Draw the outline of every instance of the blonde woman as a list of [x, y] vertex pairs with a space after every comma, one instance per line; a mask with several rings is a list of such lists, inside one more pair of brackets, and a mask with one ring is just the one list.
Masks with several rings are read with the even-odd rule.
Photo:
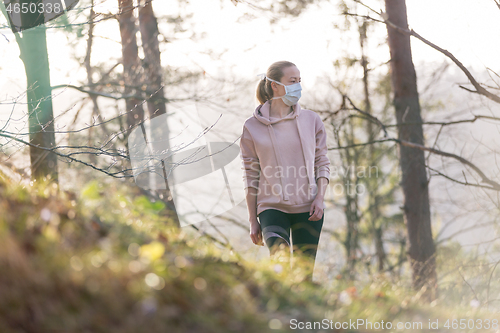
[[260, 104], [244, 124], [240, 144], [240, 155], [243, 164], [246, 195], [250, 226], [250, 237], [254, 244], [263, 246], [264, 241], [272, 256], [282, 243], [289, 249], [293, 240], [293, 252], [304, 254], [314, 262], [324, 218], [324, 197], [330, 174], [330, 162], [327, 156], [327, 135], [321, 119], [315, 112], [301, 108], [298, 101], [301, 96], [300, 71], [292, 62], [280, 61], [272, 64], [261, 78], [257, 88], [256, 96]]

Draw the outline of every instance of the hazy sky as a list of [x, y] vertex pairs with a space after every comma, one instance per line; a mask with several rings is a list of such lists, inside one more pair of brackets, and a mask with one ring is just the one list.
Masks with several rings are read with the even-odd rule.
[[[161, 44], [163, 65], [205, 70], [208, 75], [229, 79], [239, 77], [258, 81], [256, 74], [263, 73], [272, 62], [285, 59], [296, 63], [301, 72], [303, 90], [303, 96], [322, 87], [314, 79], [327, 75], [334, 77], [332, 62], [342, 56], [348, 54], [359, 56], [359, 47], [356, 32], [345, 32], [333, 27], [334, 23], [341, 24], [345, 19], [339, 12], [336, 1], [319, 1], [317, 5], [311, 6], [298, 18], [286, 18], [271, 26], [269, 22], [273, 15], [241, 2], [236, 6], [229, 0], [190, 0], [189, 4], [180, 9], [175, 2], [155, 0], [152, 4], [159, 19], [160, 31], [173, 42]], [[500, 52], [500, 11], [493, 0], [407, 0], [409, 26], [429, 40], [451, 52], [478, 77], [484, 77], [487, 66], [500, 73], [497, 57]], [[52, 85], [71, 84], [77, 85], [86, 81], [86, 69], [73, 58], [74, 53], [82, 59], [85, 54], [85, 37], [79, 38], [74, 34], [68, 34], [56, 29], [48, 29], [48, 43]], [[19, 57], [19, 50], [12, 33], [4, 26], [0, 31], [0, 88], [0, 126], [8, 118], [13, 106], [5, 103], [22, 94], [26, 88], [24, 67]], [[117, 21], [112, 19], [97, 23], [92, 57], [94, 65], [105, 63], [108, 68], [121, 59], [121, 46]], [[443, 55], [416, 39], [412, 38], [412, 54], [418, 72], [428, 73], [447, 58]], [[385, 26], [376, 22], [370, 34], [368, 55], [373, 65], [389, 60]], [[75, 91], [58, 89], [53, 92], [60, 97], [54, 99], [54, 115], [58, 114], [69, 108], [81, 94]], [[186, 32], [173, 34], [173, 25], [165, 22], [167, 16], [182, 15], [193, 12], [193, 17], [184, 24]], [[117, 0], [96, 0], [96, 13], [117, 12]], [[365, 0], [366, 4], [377, 11], [383, 8], [383, 0]], [[24, 113], [24, 96], [15, 108], [15, 115]], [[16, 130], [22, 130], [28, 123], [24, 119], [14, 124]], [[359, 14], [377, 15], [359, 6]], [[189, 38], [193, 31], [204, 38], [193, 40]], [[70, 11], [69, 19], [74, 22], [77, 11]], [[0, 26], [6, 21], [0, 15]], [[460, 83], [466, 82], [465, 75], [459, 74], [463, 79]], [[254, 106], [250, 105], [248, 111], [252, 112]], [[76, 41], [79, 47], [72, 48]]]
[[[270, 26], [271, 15], [243, 3], [234, 6], [230, 0], [191, 0], [181, 13], [194, 13], [190, 23], [185, 24], [188, 32], [172, 35], [172, 26], [160, 19], [160, 30], [168, 38], [179, 38], [171, 43], [161, 43], [163, 65], [197, 69], [202, 68], [211, 76], [222, 76], [230, 80], [231, 75], [258, 80], [256, 74], [264, 72], [271, 63], [278, 60], [290, 60], [298, 65], [302, 77], [303, 95], [316, 88], [315, 78], [333, 74], [332, 62], [342, 56], [348, 54], [359, 55], [359, 47], [355, 32], [342, 32], [333, 28], [333, 24], [344, 22], [344, 17], [339, 14], [335, 1], [322, 1], [318, 5], [312, 6], [297, 19], [284, 19]], [[500, 10], [492, 0], [407, 0], [409, 26], [425, 38], [451, 52], [469, 69], [483, 77], [487, 66], [500, 74], [500, 67], [497, 59], [500, 52]], [[19, 57], [19, 51], [13, 35], [6, 28], [2, 28], [0, 38], [0, 129], [12, 110], [12, 104], [1, 104], [25, 92], [26, 87], [24, 67]], [[54, 29], [48, 29], [48, 42], [52, 85], [77, 84], [86, 80], [85, 68], [70, 56], [74, 53], [83, 58], [85, 52], [85, 39], [80, 40], [81, 47], [75, 50], [69, 45], [78, 38]], [[110, 66], [120, 60], [121, 54], [120, 36], [116, 20], [99, 22], [96, 28], [92, 64], [105, 63]], [[373, 65], [389, 60], [388, 48], [385, 44], [386, 30], [382, 24], [375, 24], [371, 35], [369, 56]], [[441, 63], [446, 57], [412, 37], [413, 59], [418, 72], [430, 63]], [[54, 115], [64, 111], [79, 92], [56, 90], [60, 97], [54, 99]], [[180, 10], [173, 1], [156, 0], [152, 3], [157, 16], [178, 15]], [[106, 0], [95, 7], [97, 12], [116, 12], [117, 0]], [[382, 1], [365, 0], [366, 4], [380, 11]], [[199, 34], [204, 34], [204, 38], [194, 41], [189, 39], [192, 29]], [[23, 130], [26, 120], [12, 122], [16, 130]], [[18, 104], [14, 111], [24, 113], [24, 105]], [[252, 14], [255, 18], [245, 18], [245, 14]], [[5, 23], [4, 18], [0, 16], [0, 26]], [[214, 55], [210, 55], [207, 50], [214, 50]], [[436, 65], [428, 65], [431, 71]], [[464, 75], [461, 83], [467, 82]], [[74, 10], [69, 17], [76, 15]], [[248, 107], [250, 113], [254, 106]], [[361, 14], [369, 13], [366, 9]]]
[[[193, 19], [195, 32], [206, 33], [206, 38], [194, 42], [188, 39], [190, 32], [180, 35], [181, 40], [162, 45], [164, 64], [175, 66], [201, 67], [213, 75], [231, 71], [235, 74], [250, 77], [266, 70], [273, 61], [287, 59], [296, 63], [301, 71], [304, 89], [311, 85], [315, 77], [332, 70], [331, 63], [350, 42], [347, 33], [333, 29], [333, 23], [343, 21], [336, 7], [336, 1], [322, 1], [316, 6], [312, 6], [298, 19], [284, 19], [274, 26], [269, 25], [270, 15], [241, 2], [235, 7], [230, 1], [191, 0], [185, 11], [194, 13]], [[500, 11], [492, 0], [407, 0], [409, 26], [433, 42], [455, 54], [468, 67], [483, 70], [484, 65], [499, 70], [497, 58], [500, 50]], [[2, 32], [10, 41], [0, 37], [0, 85], [2, 97], [7, 90], [12, 90], [12, 80], [23, 90], [24, 70], [18, 56], [18, 49], [11, 33], [3, 28]], [[69, 52], [67, 38], [60, 32], [49, 30], [49, 47], [53, 84], [65, 83], [76, 77], [84, 77], [84, 68], [75, 76], [78, 64], [69, 62], [67, 58]], [[120, 57], [119, 33], [116, 21], [112, 20], [99, 23], [96, 32], [97, 36], [93, 57], [97, 61]], [[419, 41], [412, 39], [412, 50], [415, 64], [425, 61], [441, 61], [445, 57]], [[179, 14], [178, 9], [172, 2], [154, 1], [154, 7], [158, 16]], [[388, 60], [388, 51], [386, 46], [377, 48], [373, 47], [369, 55], [375, 62]], [[96, 7], [96, 11], [116, 11], [116, 1], [106, 0]], [[385, 27], [377, 23], [376, 42], [383, 43], [385, 38]], [[217, 52], [228, 51], [215, 59], [204, 53], [208, 48]], [[366, 4], [377, 10], [381, 9], [381, 1], [365, 0]], [[357, 53], [359, 47], [355, 39], [348, 52]], [[168, 37], [170, 29], [160, 21], [160, 28]], [[254, 19], [237, 20], [246, 13], [253, 15]]]

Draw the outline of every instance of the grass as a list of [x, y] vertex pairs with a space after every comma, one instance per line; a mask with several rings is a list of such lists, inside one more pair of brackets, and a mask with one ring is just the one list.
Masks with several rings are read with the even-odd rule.
[[[434, 304], [425, 304], [419, 300], [419, 295], [400, 283], [394, 283], [384, 277], [371, 277], [369, 284], [339, 279], [322, 285], [305, 280], [309, 271], [304, 263], [297, 261], [290, 271], [280, 257], [257, 262], [245, 260], [239, 255], [185, 229], [175, 228], [165, 216], [165, 204], [152, 201], [124, 183], [101, 184], [95, 181], [86, 184], [79, 193], [64, 192], [47, 182], [37, 182], [22, 186], [0, 174], [0, 316], [0, 333], [29, 332], [107, 332], [279, 332], [290, 331], [291, 324], [321, 322], [347, 322], [362, 319], [373, 323], [419, 321], [426, 328], [429, 320], [439, 320], [441, 326], [446, 318], [491, 318], [492, 313], [483, 308], [470, 307], [467, 302], [446, 303], [447, 289]], [[365, 325], [352, 329], [352, 325], [343, 331], [366, 331]], [[336, 331], [334, 326], [323, 327], [324, 332]], [[293, 330], [315, 332], [321, 330], [312, 328]], [[423, 331], [417, 328], [403, 330], [407, 332]]]

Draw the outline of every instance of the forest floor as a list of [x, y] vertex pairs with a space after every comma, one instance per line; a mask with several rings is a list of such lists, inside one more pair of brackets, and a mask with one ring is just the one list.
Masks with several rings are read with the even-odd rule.
[[[161, 202], [153, 202], [126, 183], [104, 185], [94, 181], [86, 184], [79, 193], [65, 192], [48, 183], [20, 183], [0, 173], [0, 333], [97, 332], [115, 333], [148, 332], [281, 332], [289, 331], [310, 332], [364, 332], [368, 331], [407, 332], [433, 331], [444, 332], [499, 332], [498, 315], [474, 303], [450, 301], [449, 294], [445, 293], [432, 303], [424, 302], [419, 294], [403, 284], [385, 277], [372, 277], [369, 283], [360, 284], [340, 277], [327, 284], [307, 281], [308, 269], [298, 261], [290, 272], [278, 258], [254, 262], [242, 259], [240, 255], [215, 243], [207, 237], [175, 227], [165, 216], [165, 205]], [[458, 329], [462, 323], [470, 326], [467, 330]], [[490, 329], [485, 329], [488, 318]]]

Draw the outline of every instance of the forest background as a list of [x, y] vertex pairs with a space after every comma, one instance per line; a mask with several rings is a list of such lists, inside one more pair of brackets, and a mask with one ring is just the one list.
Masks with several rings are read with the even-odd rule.
[[[495, 58], [499, 51], [497, 22], [500, 6], [495, 0], [478, 2], [473, 6], [467, 1], [406, 1], [409, 29], [406, 34], [411, 44], [411, 59], [415, 67], [418, 108], [408, 114], [418, 121], [402, 125], [409, 112], [401, 112], [392, 104], [398, 92], [397, 76], [412, 77], [391, 67], [391, 54], [397, 54], [398, 44], [389, 45], [388, 31], [399, 13], [385, 9], [391, 1], [232, 1], [151, 1], [80, 1], [73, 10], [42, 27], [29, 29], [46, 35], [51, 98], [39, 93], [38, 81], [29, 82], [30, 61], [38, 63], [40, 54], [13, 34], [5, 17], [1, 17], [0, 62], [1, 172], [15, 183], [33, 186], [34, 178], [43, 183], [46, 175], [67, 193], [79, 193], [88, 200], [106, 190], [125, 185], [131, 198], [143, 195], [157, 212], [159, 223], [176, 226], [196, 238], [202, 234], [218, 247], [230, 250], [248, 261], [265, 259], [269, 251], [251, 244], [244, 201], [218, 215], [195, 222], [186, 222], [175, 188], [141, 188], [135, 185], [127, 138], [138, 127], [171, 112], [167, 127], [174, 131], [190, 121], [197, 123], [208, 141], [237, 142], [243, 124], [258, 104], [254, 96], [258, 77], [275, 60], [292, 60], [301, 71], [303, 91], [301, 106], [316, 111], [323, 119], [329, 136], [328, 149], [333, 171], [326, 202], [325, 223], [314, 273], [315, 281], [325, 286], [345, 281], [366, 286], [377, 275], [407, 287], [430, 289], [429, 300], [437, 300], [435, 290], [452, 290], [461, 285], [460, 301], [467, 306], [494, 308], [500, 291], [494, 279], [500, 258], [498, 243], [498, 169], [497, 162], [499, 69]], [[416, 243], [408, 210], [409, 194], [419, 192], [404, 181], [405, 163], [421, 166], [427, 180], [429, 216], [414, 224], [432, 227], [426, 242]], [[403, 139], [418, 125], [423, 133], [422, 142]], [[236, 158], [228, 172], [242, 180], [242, 171]], [[430, 264], [419, 278], [413, 258]], [[39, 108], [45, 117], [49, 100], [52, 116], [45, 122], [35, 117]], [[419, 161], [404, 157], [422, 154]], [[43, 152], [32, 144], [50, 147]], [[405, 1], [392, 1], [394, 9]], [[128, 223], [142, 227], [140, 219]], [[72, 267], [80, 267], [72, 255]], [[148, 136], [154, 135], [149, 124]], [[410, 155], [400, 152], [407, 147]], [[98, 223], [111, 223], [104, 218]]]

